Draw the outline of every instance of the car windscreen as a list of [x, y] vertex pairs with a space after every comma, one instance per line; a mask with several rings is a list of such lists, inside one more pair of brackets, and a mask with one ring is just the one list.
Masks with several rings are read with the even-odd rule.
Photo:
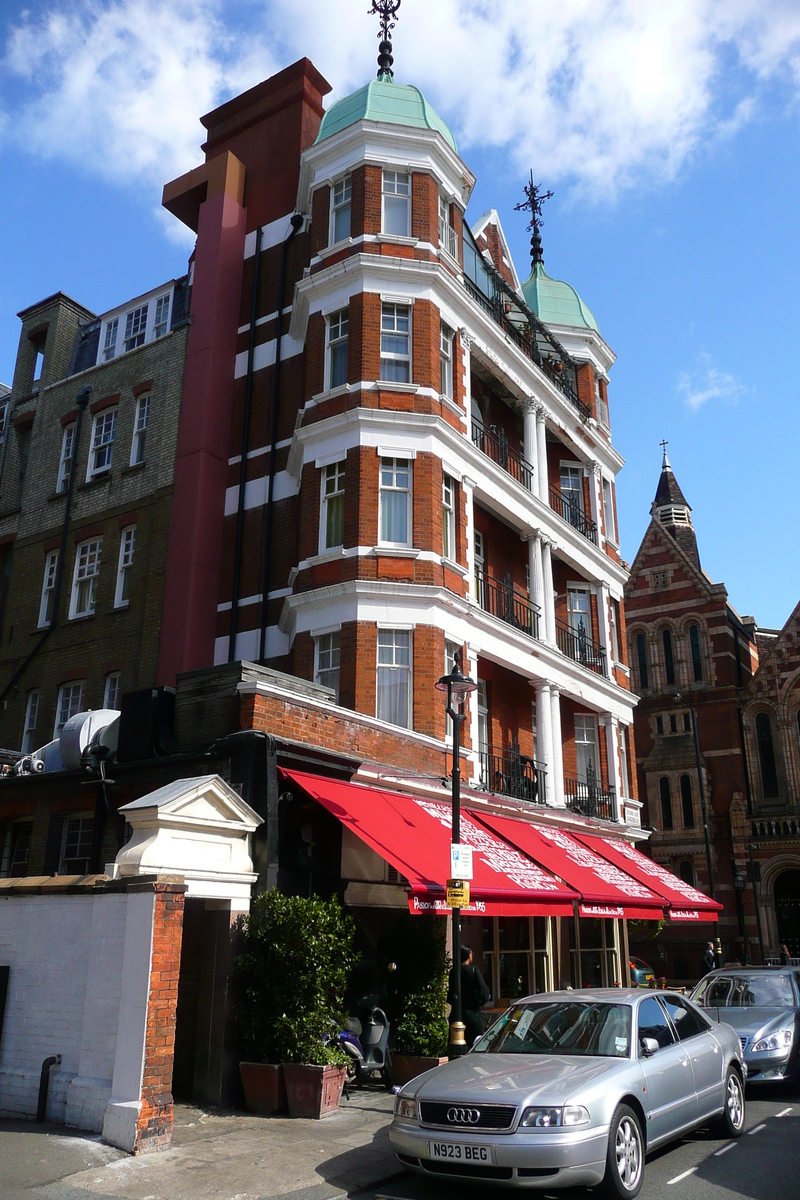
[[586, 1057], [628, 1057], [631, 1043], [631, 1009], [629, 1005], [575, 1000], [571, 1002], [550, 1002], [513, 1005], [474, 1046], [474, 1052], [537, 1055], [570, 1055]]
[[704, 1007], [735, 1008], [763, 1007], [772, 1008], [791, 1008], [796, 1004], [790, 975], [738, 975], [712, 977], [702, 981], [693, 998], [696, 1003]]

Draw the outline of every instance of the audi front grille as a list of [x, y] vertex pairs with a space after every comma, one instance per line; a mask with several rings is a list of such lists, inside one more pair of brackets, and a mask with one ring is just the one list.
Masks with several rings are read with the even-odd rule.
[[428, 1101], [420, 1102], [420, 1118], [422, 1124], [444, 1129], [468, 1130], [473, 1129], [510, 1130], [516, 1114], [516, 1107], [507, 1105], [492, 1105], [465, 1102], [459, 1103]]

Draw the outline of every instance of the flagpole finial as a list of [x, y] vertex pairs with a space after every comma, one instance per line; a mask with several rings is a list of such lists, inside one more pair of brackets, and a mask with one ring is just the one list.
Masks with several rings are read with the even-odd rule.
[[378, 15], [380, 19], [380, 28], [377, 35], [380, 39], [377, 78], [385, 80], [394, 80], [391, 32], [396, 25], [397, 13], [402, 0], [372, 0], [372, 5], [368, 15]]
[[532, 169], [529, 183], [525, 184], [524, 191], [526, 199], [515, 206], [515, 211], [526, 211], [531, 213], [531, 219], [527, 227], [531, 232], [531, 260], [534, 267], [538, 264], [543, 264], [542, 240], [540, 231], [543, 224], [542, 209], [545, 202], [553, 196], [553, 191], [542, 192], [542, 185], [535, 184]]

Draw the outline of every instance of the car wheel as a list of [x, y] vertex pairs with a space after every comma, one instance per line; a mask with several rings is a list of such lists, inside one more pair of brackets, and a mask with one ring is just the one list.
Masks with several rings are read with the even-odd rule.
[[725, 1086], [725, 1106], [719, 1121], [720, 1130], [725, 1137], [739, 1137], [743, 1133], [745, 1122], [745, 1101], [744, 1088], [739, 1074], [733, 1067], [729, 1067], [726, 1077]]
[[604, 1180], [604, 1195], [615, 1200], [627, 1200], [638, 1195], [642, 1185], [645, 1153], [645, 1145], [639, 1118], [631, 1108], [623, 1104], [617, 1108], [610, 1125], [606, 1169]]

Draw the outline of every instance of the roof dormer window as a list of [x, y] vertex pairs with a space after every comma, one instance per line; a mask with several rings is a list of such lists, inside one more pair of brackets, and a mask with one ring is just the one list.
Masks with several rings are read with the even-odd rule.
[[124, 345], [126, 352], [136, 348], [144, 344], [146, 332], [148, 311], [149, 305], [146, 303], [126, 313], [126, 319]]

